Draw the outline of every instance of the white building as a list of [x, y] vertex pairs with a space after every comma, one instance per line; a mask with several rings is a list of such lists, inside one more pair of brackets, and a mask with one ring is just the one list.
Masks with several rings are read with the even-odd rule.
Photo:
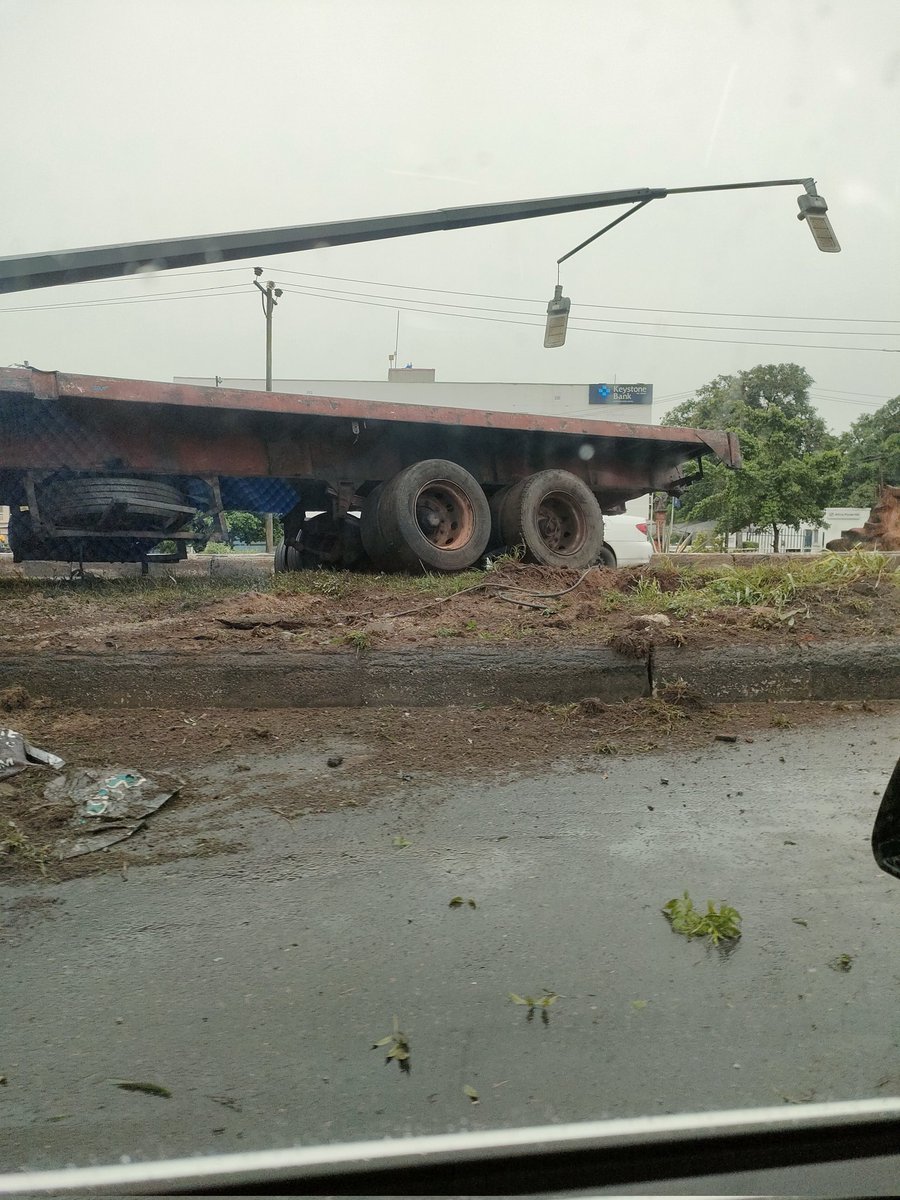
[[[611, 383], [575, 384], [483, 382], [438, 382], [433, 369], [390, 369], [387, 381], [273, 379], [273, 391], [286, 393], [472, 409], [563, 417], [573, 417], [653, 425], [652, 385]], [[264, 381], [258, 378], [223, 378], [175, 377], [174, 383], [264, 391]], [[616, 402], [617, 397], [630, 397], [629, 402]]]
[[[780, 526], [779, 542], [781, 552], [817, 553], [824, 550], [827, 542], [841, 537], [846, 530], [862, 527], [869, 515], [870, 508], [844, 507], [825, 508], [822, 526], [818, 527], [808, 523], [801, 523], [798, 529]], [[772, 526], [759, 528], [753, 526], [729, 538], [729, 547], [736, 548], [748, 541], [758, 543], [759, 552], [771, 552], [774, 540]]]

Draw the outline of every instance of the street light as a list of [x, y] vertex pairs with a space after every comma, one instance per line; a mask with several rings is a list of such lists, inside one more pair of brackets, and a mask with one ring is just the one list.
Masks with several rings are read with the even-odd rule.
[[554, 348], [564, 345], [570, 308], [570, 299], [562, 295], [562, 286], [557, 284], [553, 299], [548, 303], [544, 342], [544, 348]]
[[[646, 206], [652, 200], [675, 194], [751, 189], [802, 184], [807, 191], [797, 199], [800, 211], [797, 218], [807, 222], [819, 250], [828, 253], [840, 252], [840, 247], [827, 214], [828, 206], [823, 197], [817, 193], [815, 181], [811, 178], [805, 178], [690, 187], [657, 190], [649, 194], [649, 189], [637, 189], [632, 192], [619, 192], [620, 203], [634, 202], [633, 207], [610, 222], [557, 260], [557, 267], [601, 236]], [[557, 284], [554, 297], [549, 303], [544, 343], [545, 349], [564, 346], [570, 305], [569, 299], [562, 297], [561, 286]]]
[[812, 185], [812, 191], [807, 185], [807, 193], [798, 197], [799, 212], [798, 220], [805, 220], [812, 233], [817, 246], [820, 251], [828, 253], [840, 252], [841, 248], [835, 235], [829, 219], [826, 214], [828, 207], [825, 199], [814, 191], [816, 186]]
[[[0, 257], [0, 294], [98, 279], [128, 276], [144, 270], [161, 271], [324, 248], [441, 231], [450, 231], [629, 204], [640, 206], [676, 194], [794, 185], [804, 185], [809, 195], [815, 196], [815, 183], [810, 177], [681, 188], [643, 188], [459, 207], [300, 226], [198, 236]], [[613, 223], [617, 223], [638, 209], [632, 209]]]

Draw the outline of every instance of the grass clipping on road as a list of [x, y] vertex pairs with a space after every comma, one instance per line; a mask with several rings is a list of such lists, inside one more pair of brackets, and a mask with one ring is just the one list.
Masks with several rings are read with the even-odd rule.
[[663, 912], [670, 922], [673, 930], [687, 938], [706, 937], [716, 946], [720, 941], [732, 941], [741, 937], [741, 915], [734, 907], [721, 903], [718, 912], [713, 901], [709, 899], [706, 912], [697, 909], [686, 890], [681, 898], [674, 898], [664, 905]]

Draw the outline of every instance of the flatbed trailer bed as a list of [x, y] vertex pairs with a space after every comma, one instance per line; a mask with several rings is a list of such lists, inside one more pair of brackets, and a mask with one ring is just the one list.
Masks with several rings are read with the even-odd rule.
[[[622, 511], [625, 501], [651, 491], [678, 492], [694, 473], [684, 469], [710, 455], [736, 469], [742, 460], [736, 436], [728, 432], [188, 385], [6, 368], [0, 370], [0, 502], [12, 506], [10, 539], [17, 558], [141, 558], [164, 538], [183, 546], [198, 534], [190, 525], [198, 512], [209, 512], [221, 527], [222, 510], [243, 509], [284, 514], [286, 534], [281, 566], [309, 565], [316, 560], [350, 566], [360, 559], [357, 532], [375, 566], [462, 569], [465, 560], [517, 532], [527, 554], [543, 562], [538, 527], [543, 521], [546, 561], [579, 566], [597, 545], [593, 502], [604, 512]], [[305, 511], [326, 509], [316, 529], [306, 528]], [[363, 512], [359, 530], [347, 533], [350, 511]], [[435, 552], [417, 542], [416, 527]]]

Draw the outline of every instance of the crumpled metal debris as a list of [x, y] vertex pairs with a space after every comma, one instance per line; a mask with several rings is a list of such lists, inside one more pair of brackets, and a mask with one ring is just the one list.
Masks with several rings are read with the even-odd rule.
[[38, 748], [29, 743], [21, 733], [8, 728], [0, 728], [0, 780], [14, 776], [31, 765], [48, 765], [58, 770], [65, 766], [65, 760], [47, 751]]
[[74, 806], [70, 835], [57, 841], [55, 848], [59, 859], [68, 859], [103, 849], [129, 838], [145, 824], [145, 818], [157, 810], [178, 792], [183, 782], [173, 777], [152, 779], [131, 768], [98, 770], [81, 768], [54, 780], [44, 789], [44, 798], [50, 802], [71, 801]]

